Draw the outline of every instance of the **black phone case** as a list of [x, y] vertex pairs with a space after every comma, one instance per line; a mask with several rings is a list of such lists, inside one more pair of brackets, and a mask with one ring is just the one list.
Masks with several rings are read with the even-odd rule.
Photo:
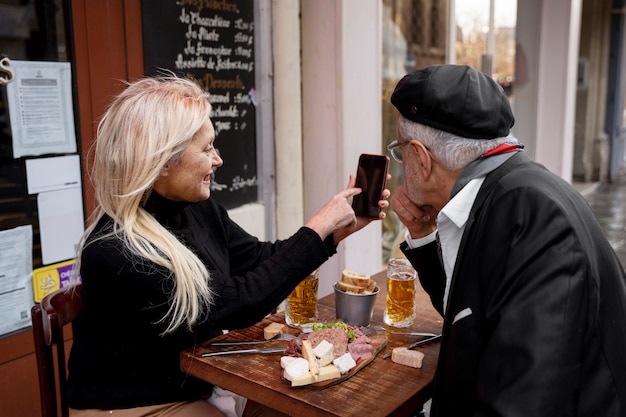
[[360, 194], [354, 196], [352, 206], [357, 216], [364, 216], [377, 219], [381, 210], [377, 202], [382, 198], [382, 193], [385, 186], [389, 163], [389, 159], [386, 155], [370, 154], [360, 154], [356, 177], [356, 187], [363, 189]]

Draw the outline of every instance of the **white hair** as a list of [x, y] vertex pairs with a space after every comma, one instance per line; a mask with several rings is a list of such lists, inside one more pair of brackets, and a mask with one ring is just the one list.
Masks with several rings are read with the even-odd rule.
[[401, 136], [406, 140], [416, 140], [422, 143], [446, 169], [457, 171], [463, 169], [480, 156], [486, 152], [502, 144], [509, 143], [519, 143], [517, 139], [511, 133], [507, 136], [493, 139], [474, 139], [466, 138], [419, 123], [413, 122], [400, 114], [398, 124], [398, 130]]

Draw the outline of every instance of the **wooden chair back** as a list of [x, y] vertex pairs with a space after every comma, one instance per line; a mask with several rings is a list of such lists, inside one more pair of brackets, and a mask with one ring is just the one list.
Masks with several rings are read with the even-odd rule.
[[[74, 285], [60, 289], [46, 296], [31, 309], [33, 332], [38, 373], [42, 417], [69, 417], [69, 409], [67, 403], [66, 380], [66, 361], [63, 331], [64, 326], [72, 323], [76, 318], [82, 306], [82, 302], [80, 296], [81, 284]], [[60, 401], [60, 410], [57, 401], [57, 397]]]

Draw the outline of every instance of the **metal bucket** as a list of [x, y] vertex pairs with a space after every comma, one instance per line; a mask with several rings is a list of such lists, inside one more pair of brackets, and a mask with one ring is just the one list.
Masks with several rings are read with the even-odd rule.
[[377, 294], [379, 293], [379, 287], [376, 287], [372, 293], [362, 294], [344, 292], [337, 287], [334, 283], [336, 314], [336, 318], [342, 320], [346, 323], [355, 326], [369, 326], [373, 313]]

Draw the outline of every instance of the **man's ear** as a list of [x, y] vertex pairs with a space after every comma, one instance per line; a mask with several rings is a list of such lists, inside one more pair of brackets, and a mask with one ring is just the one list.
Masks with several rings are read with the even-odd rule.
[[427, 179], [432, 172], [433, 166], [433, 160], [431, 155], [427, 148], [420, 142], [416, 140], [411, 140], [410, 144], [413, 148], [416, 159], [416, 164], [415, 168], [421, 172], [422, 178]]

